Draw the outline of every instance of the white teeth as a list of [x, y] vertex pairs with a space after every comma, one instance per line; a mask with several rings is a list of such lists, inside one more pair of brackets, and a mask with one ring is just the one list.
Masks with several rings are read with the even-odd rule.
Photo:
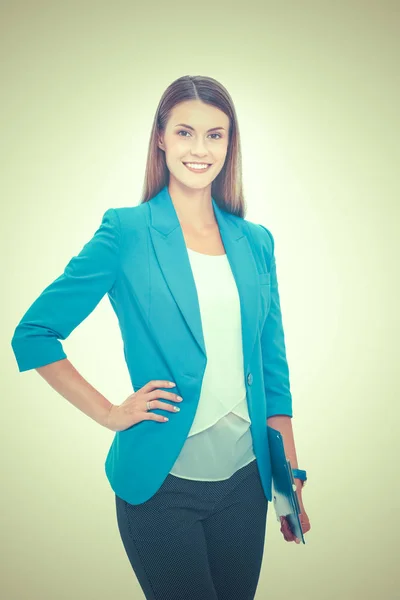
[[206, 164], [201, 165], [199, 164], [187, 163], [185, 164], [191, 168], [198, 169], [203, 169], [208, 167], [210, 165]]

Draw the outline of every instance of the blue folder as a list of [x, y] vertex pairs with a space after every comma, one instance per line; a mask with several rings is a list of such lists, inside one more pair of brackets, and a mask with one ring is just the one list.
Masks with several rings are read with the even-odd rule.
[[280, 523], [280, 517], [285, 516], [293, 534], [305, 544], [305, 541], [301, 525], [299, 516], [301, 512], [297, 496], [295, 484], [290, 463], [285, 454], [283, 439], [280, 432], [267, 425], [268, 441], [271, 459], [272, 481], [272, 496], [277, 519]]

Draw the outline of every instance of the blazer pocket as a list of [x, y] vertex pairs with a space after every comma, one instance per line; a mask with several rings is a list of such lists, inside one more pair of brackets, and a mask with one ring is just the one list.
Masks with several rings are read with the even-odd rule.
[[267, 272], [263, 273], [259, 273], [259, 279], [260, 285], [270, 285], [271, 282], [270, 277], [270, 272]]
[[271, 280], [269, 271], [264, 273], [259, 273], [260, 292], [261, 306], [261, 314], [265, 318], [268, 314], [270, 309], [271, 303]]

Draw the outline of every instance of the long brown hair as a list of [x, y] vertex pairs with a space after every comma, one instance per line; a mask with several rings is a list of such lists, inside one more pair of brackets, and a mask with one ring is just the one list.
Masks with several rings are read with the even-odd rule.
[[216, 107], [226, 114], [230, 120], [230, 127], [228, 147], [224, 165], [221, 171], [212, 183], [211, 194], [219, 207], [226, 211], [244, 218], [246, 210], [242, 186], [242, 165], [239, 130], [237, 118], [233, 102], [229, 93], [223, 85], [211, 77], [186, 75], [177, 79], [168, 86], [161, 98], [154, 118], [149, 145], [142, 198], [140, 203], [147, 202], [157, 194], [169, 183], [169, 172], [165, 158], [165, 152], [158, 147], [158, 136], [164, 131], [172, 110], [179, 103], [190, 100], [199, 100], [205, 103]]

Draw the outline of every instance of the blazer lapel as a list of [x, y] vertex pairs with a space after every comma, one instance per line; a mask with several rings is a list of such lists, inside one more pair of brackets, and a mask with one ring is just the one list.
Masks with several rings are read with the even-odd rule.
[[[156, 256], [166, 282], [195, 340], [206, 356], [197, 291], [182, 230], [167, 185], [148, 202], [151, 215], [150, 231]], [[227, 256], [238, 290], [241, 309], [244, 368], [247, 370], [256, 336], [260, 309], [260, 285], [257, 267], [251, 248], [240, 220], [231, 218], [229, 213], [220, 209], [213, 197], [213, 208]]]

